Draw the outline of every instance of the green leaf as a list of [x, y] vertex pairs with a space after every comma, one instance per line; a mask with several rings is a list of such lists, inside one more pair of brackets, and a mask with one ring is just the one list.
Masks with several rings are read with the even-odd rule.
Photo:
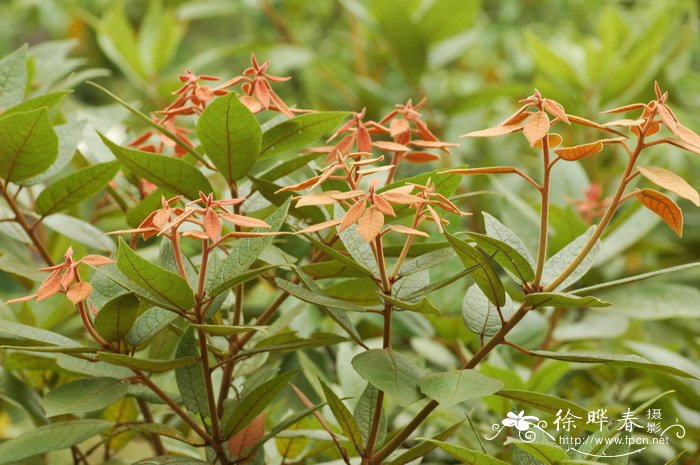
[[78, 358], [73, 356], [61, 354], [56, 356], [56, 362], [58, 366], [70, 372], [96, 377], [104, 377], [124, 379], [132, 377], [134, 373], [125, 367], [113, 365], [105, 362], [98, 361], [91, 359]]
[[166, 455], [155, 457], [154, 458], [146, 459], [134, 463], [133, 465], [173, 465], [171, 464], [180, 465], [208, 465], [210, 462], [205, 462], [200, 460], [182, 456]]
[[553, 465], [568, 461], [569, 458], [565, 450], [555, 444], [536, 442], [527, 442], [509, 438], [505, 444], [514, 444], [528, 454], [538, 460], [543, 464], [548, 465]]
[[534, 266], [534, 261], [527, 248], [520, 238], [512, 231], [497, 219], [486, 212], [482, 212], [484, 219], [485, 229], [488, 236], [495, 238], [508, 245], [526, 259], [531, 266]]
[[171, 191], [179, 193], [190, 199], [197, 199], [200, 191], [206, 194], [213, 192], [213, 188], [207, 179], [198, 169], [184, 161], [184, 160], [122, 147], [112, 142], [103, 135], [99, 134], [103, 142], [112, 152], [121, 164], [137, 175], [152, 182], [156, 185]]
[[317, 112], [302, 115], [286, 120], [264, 132], [262, 142], [259, 159], [263, 160], [278, 154], [306, 147], [311, 144], [316, 142], [337, 127], [343, 120], [349, 116], [350, 112]]
[[[198, 361], [192, 364], [175, 369], [175, 379], [184, 404], [187, 409], [204, 417], [209, 417], [209, 412], [204, 377], [201, 361]], [[190, 327], [183, 333], [176, 350], [175, 357], [182, 358], [186, 357], [199, 358], [200, 354], [194, 332], [194, 328]]]
[[[271, 236], [240, 239], [236, 241], [230, 253], [222, 263], [216, 272], [216, 277], [207, 287], [211, 289], [211, 295], [217, 295], [231, 287], [226, 282], [235, 282], [258, 258], [263, 251], [272, 243], [273, 237]], [[271, 228], [257, 229], [253, 231], [263, 231], [274, 232], [279, 231], [283, 224], [291, 202], [291, 198], [264, 220]]]
[[485, 252], [490, 256], [507, 271], [518, 277], [519, 281], [523, 283], [531, 281], [536, 276], [528, 260], [515, 249], [506, 243], [499, 240], [482, 234], [474, 233], [468, 233], [469, 237]]
[[25, 44], [12, 53], [0, 59], [0, 112], [20, 103], [24, 99], [27, 80], [27, 46]]
[[117, 255], [117, 266], [129, 279], [174, 307], [184, 311], [192, 308], [195, 304], [193, 292], [185, 279], [140, 257], [120, 237]]
[[414, 302], [405, 301], [380, 293], [380, 296], [385, 303], [393, 305], [398, 310], [405, 310], [425, 314], [440, 314], [440, 310], [425, 296]]
[[448, 407], [470, 399], [478, 398], [493, 394], [503, 388], [503, 384], [500, 380], [492, 379], [474, 370], [466, 369], [440, 373], [434, 373], [428, 374], [422, 377], [419, 382], [419, 388], [426, 396], [439, 402], [442, 407]]
[[83, 346], [71, 339], [56, 333], [36, 327], [26, 325], [12, 321], [2, 319], [0, 322], [0, 335], [5, 335], [26, 340], [41, 346], [50, 345], [68, 348], [78, 348]]
[[565, 293], [546, 292], [528, 294], [523, 298], [524, 302], [532, 306], [533, 309], [545, 306], [567, 308], [592, 307], [606, 307], [612, 305], [610, 302], [603, 301], [595, 297], [589, 296], [583, 297]]
[[119, 163], [117, 161], [97, 164], [80, 170], [54, 181], [45, 188], [36, 199], [36, 210], [40, 215], [45, 216], [71, 207], [86, 200], [99, 191], [112, 179], [119, 169]]
[[240, 102], [237, 93], [231, 92], [225, 96], [220, 97], [211, 102], [200, 116], [196, 128], [197, 134], [206, 151], [207, 155], [225, 178], [230, 182], [237, 181], [247, 174], [255, 163], [260, 152], [262, 141], [262, 131], [256, 118], [246, 106]]
[[94, 249], [102, 251], [111, 252], [115, 251], [115, 245], [112, 239], [95, 226], [88, 222], [72, 216], [66, 215], [62, 213], [55, 213], [43, 219], [43, 223], [52, 230], [68, 238], [72, 241], [80, 243]]
[[[414, 461], [423, 457], [436, 448], [438, 447], [434, 442], [424, 441], [412, 447], [391, 461], [386, 465], [404, 465]], [[437, 433], [431, 440], [443, 441], [450, 438], [462, 426], [466, 419], [464, 419]]]
[[44, 94], [27, 100], [10, 108], [4, 112], [5, 116], [12, 114], [44, 108], [50, 109], [61, 101], [64, 97], [73, 91], [68, 90], [67, 90]]
[[436, 445], [449, 454], [465, 463], [473, 465], [509, 465], [503, 461], [480, 452], [463, 447], [435, 440], [431, 439], [427, 439], [427, 441]]
[[269, 405], [283, 388], [289, 384], [289, 382], [296, 372], [290, 371], [279, 375], [253, 389], [249, 392], [244, 391], [239, 400], [234, 404], [228, 415], [226, 411], [224, 415], [226, 419], [223, 429], [227, 437], [233, 436], [244, 428], [260, 413]]
[[259, 353], [268, 352], [283, 353], [291, 351], [296, 351], [307, 348], [331, 346], [338, 343], [348, 341], [343, 337], [333, 333], [316, 332], [311, 334], [308, 338], [301, 338], [293, 332], [285, 332], [264, 339], [258, 343], [255, 347], [240, 352], [240, 356], [247, 356]]
[[692, 286], [665, 282], [653, 282], [651, 283], [641, 284], [625, 288], [614, 289], [603, 292], [601, 296], [613, 303], [612, 315], [638, 320], [662, 320], [676, 318], [693, 319], [700, 318], [700, 289]]
[[469, 329], [475, 333], [486, 336], [492, 336], [500, 330], [503, 324], [498, 309], [506, 322], [515, 312], [514, 306], [509, 295], [506, 294], [505, 304], [500, 308], [491, 303], [481, 289], [476, 285], [472, 285], [468, 289], [464, 297], [462, 308], [462, 314], [463, 320]]
[[126, 337], [136, 320], [139, 310], [139, 301], [132, 293], [128, 293], [119, 296], [106, 303], [100, 310], [94, 320], [94, 325], [97, 332], [106, 340], [110, 342], [118, 341]]
[[16, 462], [35, 455], [57, 450], [65, 449], [77, 444], [91, 437], [101, 434], [112, 426], [112, 422], [101, 420], [77, 420], [79, 421], [62, 422], [31, 429], [20, 436], [6, 441], [0, 444], [0, 464]]
[[136, 346], [145, 343], [165, 328], [176, 319], [178, 315], [168, 310], [159, 307], [155, 307], [147, 310], [139, 316], [129, 332], [127, 336], [127, 341], [132, 345]]
[[304, 235], [313, 245], [313, 246], [352, 270], [356, 271], [365, 276], [374, 277], [374, 273], [352, 259], [348, 257], [339, 251], [329, 246], [309, 235]]
[[491, 303], [500, 307], [505, 307], [507, 300], [504, 288], [496, 273], [488, 262], [489, 259], [475, 249], [466, 242], [448, 233], [444, 233], [450, 245], [455, 251], [465, 267], [470, 268], [478, 265], [480, 267], [471, 271], [471, 276], [476, 283]]
[[120, 69], [135, 86], [145, 83], [147, 75], [141, 62], [136, 34], [126, 14], [123, 3], [117, 2], [109, 9], [105, 13], [97, 25], [97, 41], [101, 49]]
[[[369, 243], [362, 238], [357, 231], [357, 224], [352, 225], [339, 233], [340, 240], [352, 258], [360, 267], [370, 271], [373, 277], [379, 278], [380, 274], [376, 259]], [[339, 219], [345, 215], [345, 212], [341, 206], [337, 204], [334, 207], [334, 218]]]
[[600, 363], [629, 368], [640, 369], [665, 374], [687, 378], [691, 378], [700, 379], [700, 377], [677, 368], [652, 362], [645, 358], [636, 355], [620, 354], [579, 353], [571, 352], [561, 353], [537, 350], [533, 351], [533, 355], [552, 359], [583, 363]]
[[269, 182], [273, 182], [282, 177], [287, 176], [302, 167], [308, 166], [310, 162], [318, 158], [324, 154], [312, 152], [307, 154], [296, 156], [277, 165], [260, 175], [258, 179]]
[[314, 292], [294, 283], [279, 278], [275, 278], [275, 284], [281, 289], [295, 297], [303, 301], [316, 305], [350, 311], [361, 312], [365, 312], [364, 308], [352, 303], [333, 298], [319, 291]]
[[567, 409], [577, 416], [584, 418], [587, 416], [587, 410], [571, 401], [554, 396], [537, 392], [513, 389], [503, 389], [495, 394], [509, 399], [521, 404], [536, 408], [544, 412], [555, 413], [560, 409], [566, 411]]
[[700, 261], [667, 268], [666, 268], [621, 279], [577, 289], [571, 292], [572, 294], [581, 295], [585, 295], [597, 291], [604, 290], [640, 281], [654, 277], [695, 267], [700, 265]]
[[[589, 229], [547, 260], [545, 264], [542, 279], [542, 283], [547, 284], [553, 281], [570, 265], [578, 254], [584, 247], [587, 242], [594, 233], [596, 226], [592, 225]], [[600, 249], [600, 241], [597, 241], [591, 250], [574, 272], [557, 287], [557, 289], [564, 289], [573, 284], [586, 274], [593, 264]]]
[[125, 428], [150, 435], [157, 435], [169, 438], [197, 447], [203, 447], [206, 443], [202, 439], [197, 437], [187, 436], [175, 427], [157, 423], [129, 423], [124, 425]]
[[232, 326], [226, 325], [204, 324], [193, 324], [194, 327], [201, 329], [208, 334], [216, 336], [228, 336], [256, 331], [266, 333], [267, 326], [254, 326], [246, 325]]
[[98, 352], [96, 358], [101, 361], [107, 362], [115, 365], [155, 373], [162, 373], [192, 364], [197, 362], [198, 359], [193, 357], [185, 357], [169, 360], [136, 358], [131, 356], [121, 354], [102, 352]]
[[215, 297], [239, 284], [242, 284], [257, 278], [264, 273], [279, 267], [276, 265], [267, 265], [246, 271], [236, 276], [234, 276], [220, 284], [209, 294], [209, 297]]
[[395, 398], [401, 406], [407, 406], [423, 397], [418, 388], [418, 382], [422, 375], [421, 369], [403, 355], [390, 349], [371, 349], [359, 354], [352, 359], [352, 365], [360, 376], [375, 387], [386, 392], [386, 394]]
[[60, 386], [48, 392], [44, 397], [42, 401], [47, 417], [68, 414], [86, 413], [102, 409], [116, 402], [128, 394], [129, 382], [125, 380], [106, 377], [80, 379]]
[[362, 439], [358, 425], [354, 418], [348, 409], [329, 387], [321, 380], [319, 380], [329, 406], [344, 433], [350, 440], [358, 453], [363, 454]]
[[58, 138], [48, 118], [48, 111], [44, 108], [31, 111], [12, 114], [0, 118], [0, 138], [3, 142], [0, 146], [0, 178], [9, 181], [16, 182], [24, 180], [46, 171], [55, 161], [58, 155]]
[[437, 250], [420, 255], [405, 262], [402, 266], [400, 270], [399, 276], [405, 276], [432, 268], [455, 256], [454, 250], [445, 244], [445, 247]]
[[[373, 422], [378, 395], [378, 389], [368, 383], [356, 404], [353, 414], [361, 435], [361, 440], [360, 444], [366, 444], [370, 433]], [[382, 410], [377, 437], [375, 444], [375, 449], [379, 447], [383, 442], [387, 431], [387, 425], [386, 412]]]
[[34, 389], [8, 371], [0, 369], [0, 399], [10, 404], [22, 409], [31, 415], [31, 418], [35, 421], [37, 425], [46, 423], [44, 410], [41, 404], [41, 399]]
[[53, 128], [59, 140], [58, 145], [58, 155], [54, 163], [45, 171], [22, 181], [21, 184], [26, 186], [41, 183], [57, 174], [65, 168], [72, 159], [78, 145], [82, 140], [86, 123], [85, 119], [80, 121], [68, 123], [62, 125], [54, 126]]

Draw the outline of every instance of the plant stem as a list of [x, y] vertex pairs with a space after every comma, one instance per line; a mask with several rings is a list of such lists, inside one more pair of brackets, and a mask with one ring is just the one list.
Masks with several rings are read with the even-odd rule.
[[[414, 418], [374, 455], [369, 460], [369, 465], [378, 465], [385, 459], [404, 442], [439, 405], [438, 401], [432, 400], [418, 412]], [[478, 365], [493, 349], [503, 342], [505, 337], [525, 316], [530, 309], [530, 307], [523, 304], [517, 311], [486, 344], [483, 345], [461, 369], [472, 369]]]
[[585, 245], [570, 264], [561, 273], [561, 274], [544, 288], [544, 292], [549, 292], [554, 290], [572, 274], [580, 265], [593, 248], [608, 225], [621, 202], [624, 191], [628, 184], [633, 178], [630, 177], [634, 169], [635, 164], [639, 155], [644, 148], [644, 135], [653, 121], [655, 110], [647, 117], [647, 121], [641, 131], [634, 150], [630, 156], [624, 173], [616, 191], [600, 222]]
[[532, 285], [534, 289], [538, 288], [541, 280], [544, 268], [544, 264], [546, 260], [548, 235], [549, 218], [549, 206], [550, 178], [551, 168], [550, 164], [548, 134], [542, 140], [542, 151], [544, 172], [541, 193], [541, 212], [540, 231], [537, 261], [535, 275]]
[[177, 267], [180, 274], [189, 284], [189, 281], [182, 257], [179, 238], [180, 237], [176, 229], [174, 229], [170, 237], [173, 247], [173, 251]]
[[[155, 434], [150, 434], [149, 437], [154, 450], [155, 454], [160, 455], [166, 455], [167, 452], [159, 435]], [[148, 405], [143, 399], [137, 398], [137, 403], [146, 422], [154, 424], [155, 422], [151, 413]]]
[[8, 183], [2, 186], [2, 193], [8, 205], [14, 214], [15, 216], [15, 221], [20, 225], [32, 242], [37, 251], [48, 266], [52, 266], [55, 264], [48, 251], [36, 235], [33, 227], [28, 222], [25, 216], [20, 209], [14, 197], [7, 192]]

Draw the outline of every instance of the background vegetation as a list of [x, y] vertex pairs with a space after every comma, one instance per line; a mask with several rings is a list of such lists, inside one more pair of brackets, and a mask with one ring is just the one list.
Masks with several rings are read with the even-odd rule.
[[[652, 100], [654, 79], [670, 94], [670, 104], [687, 127], [700, 130], [700, 47], [697, 3], [690, 1], [611, 1], [337, 0], [193, 0], [187, 1], [11, 0], [0, 3], [0, 57], [27, 43], [34, 62], [32, 91], [71, 88], [75, 89], [51, 115], [55, 123], [80, 123], [77, 165], [111, 160], [111, 155], [94, 133], [96, 128], [115, 139], [131, 139], [143, 129], [125, 110], [82, 81], [92, 78], [146, 112], [165, 107], [180, 84], [176, 76], [186, 70], [229, 78], [247, 66], [252, 53], [273, 63], [273, 74], [294, 77], [278, 91], [287, 103], [322, 110], [367, 109], [368, 118], [379, 119], [397, 103], [429, 97], [422, 115], [440, 139], [456, 143], [459, 134], [496, 124], [514, 110], [514, 101], [531, 94], [534, 88], [565, 106], [568, 112], [588, 117], [626, 102]], [[513, 341], [530, 348], [634, 353], [700, 375], [700, 270], [696, 267], [677, 274], [601, 294], [615, 307], [553, 314], [532, 313], [514, 333]], [[689, 430], [686, 439], [667, 447], [656, 447], [629, 463], [660, 464], [687, 450], [680, 460], [695, 463], [700, 435], [700, 384], [696, 381], [620, 368], [579, 366], [566, 362], [545, 362], [541, 367], [512, 349], [495, 352], [481, 371], [502, 380], [508, 388], [544, 391], [592, 409], [604, 407], [618, 412], [641, 403], [666, 390], [677, 390], [662, 401], [668, 419], [676, 417]], [[700, 211], [686, 207], [684, 236], [681, 242], [649, 211], [630, 205], [616, 218], [613, 230], [607, 234], [593, 270], [581, 281], [580, 286], [698, 260], [700, 256]], [[560, 166], [553, 181], [552, 237], [551, 254], [584, 232], [593, 218], [586, 212], [609, 195], [625, 162], [622, 151], [610, 152], [603, 158]], [[537, 249], [538, 206], [523, 180], [475, 176], [461, 183], [457, 197], [463, 210], [477, 212], [451, 228], [483, 231], [482, 211], [490, 212]], [[434, 302], [445, 313], [440, 318], [407, 318], [399, 323], [400, 337], [430, 364], [453, 370], [475, 337], [461, 323], [461, 302], [467, 283], [436, 293]], [[462, 140], [449, 159], [450, 166], [525, 165], [536, 173], [540, 164], [522, 138]], [[289, 354], [283, 363], [321, 373], [336, 372], [343, 396], [358, 397], [365, 382], [350, 367], [351, 345], [344, 342], [332, 356]], [[1, 298], [25, 294], [32, 281], [9, 277], [27, 262], [23, 245], [12, 239], [10, 227], [0, 222]], [[77, 317], [71, 318], [70, 304], [50, 303], [35, 311], [0, 306], [1, 316], [68, 334], [81, 328]], [[697, 156], [666, 145], [655, 147], [645, 163], [671, 168], [695, 186], [700, 170]], [[77, 240], [86, 248], [109, 250], [102, 236], [65, 224], [56, 226], [51, 254], [59, 254]], [[0, 385], [0, 437], [14, 437], [31, 425], [12, 404], [4, 378]], [[86, 218], [102, 232], [122, 228], [117, 216], [99, 208], [99, 199], [79, 206], [74, 216]], [[289, 305], [289, 326], [306, 334], [326, 327], [321, 313]], [[21, 368], [30, 379], [48, 362], [43, 357], [2, 353], [2, 374]], [[511, 400], [491, 398], [475, 412], [487, 427], [513, 408]], [[252, 314], [263, 309], [272, 288], [263, 281], [248, 293]], [[464, 413], [445, 410], [435, 416], [425, 435], [453, 423]], [[457, 443], [479, 448], [475, 432], [466, 426], [454, 437]], [[366, 336], [380, 335], [381, 329], [369, 320], [360, 328]], [[303, 243], [291, 243], [285, 251], [294, 256], [304, 256]], [[128, 458], [140, 444], [124, 442], [119, 457]], [[149, 350], [173, 351], [173, 341], [165, 338]], [[434, 280], [448, 277], [451, 272], [443, 267], [432, 270]], [[279, 410], [297, 402], [291, 393], [276, 405]], [[436, 454], [434, 464], [447, 459]], [[496, 451], [502, 444], [486, 444]]]

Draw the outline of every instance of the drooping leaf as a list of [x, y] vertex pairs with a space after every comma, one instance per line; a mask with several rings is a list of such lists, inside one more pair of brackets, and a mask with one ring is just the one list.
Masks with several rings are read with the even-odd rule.
[[679, 237], [682, 237], [683, 227], [683, 215], [682, 211], [674, 201], [658, 191], [651, 189], [642, 189], [636, 192], [637, 199], [647, 208], [658, 215]]
[[510, 297], [506, 293], [504, 305], [499, 307], [492, 303], [477, 285], [472, 285], [468, 289], [464, 297], [462, 308], [462, 316], [463, 320], [469, 329], [477, 334], [488, 336], [493, 336], [503, 326], [501, 314], [505, 322], [516, 312]]
[[253, 331], [266, 333], [267, 326], [258, 326], [242, 325], [236, 326], [208, 324], [192, 324], [196, 328], [201, 329], [208, 334], [219, 336], [229, 336], [237, 334], [247, 333]]
[[58, 145], [58, 154], [54, 163], [44, 172], [23, 180], [21, 185], [33, 185], [44, 182], [60, 172], [64, 169], [74, 156], [77, 147], [82, 139], [84, 130], [86, 123], [84, 119], [80, 121], [67, 123], [53, 127], [54, 130], [59, 140]]
[[500, 307], [505, 306], [507, 297], [502, 283], [496, 273], [488, 262], [489, 258], [483, 255], [465, 241], [461, 240], [450, 234], [446, 233], [445, 235], [449, 244], [455, 251], [465, 267], [470, 268], [480, 266], [471, 272], [471, 276], [490, 302]]
[[493, 379], [473, 370], [458, 370], [442, 373], [432, 373], [425, 375], [420, 379], [419, 384], [420, 389], [426, 396], [439, 402], [442, 407], [448, 407], [470, 399], [478, 398], [493, 394], [503, 388], [503, 383], [499, 380]]
[[519, 448], [540, 462], [546, 465], [553, 465], [566, 462], [569, 458], [565, 450], [553, 443], [536, 442], [528, 442], [509, 438], [506, 444], [514, 444]]
[[248, 173], [255, 163], [260, 152], [262, 140], [262, 131], [256, 118], [246, 106], [240, 102], [237, 93], [231, 92], [225, 96], [216, 99], [210, 103], [201, 115], [197, 123], [197, 133], [201, 142], [204, 146], [208, 156], [226, 179], [230, 182], [239, 180]]
[[700, 206], [700, 193], [677, 174], [671, 171], [655, 166], [640, 166], [636, 169], [646, 178], [660, 187], [664, 188], [690, 201], [696, 206]]
[[425, 296], [421, 297], [418, 301], [412, 302], [406, 301], [382, 294], [380, 294], [381, 299], [386, 303], [394, 306], [396, 310], [403, 310], [426, 314], [440, 314], [440, 310]]
[[495, 137], [508, 134], [525, 129], [524, 128], [524, 124], [514, 124], [510, 125], [503, 125], [481, 130], [475, 131], [465, 134], [459, 137], [469, 137], [473, 138], [488, 137]]
[[262, 139], [262, 145], [259, 158], [263, 160], [272, 156], [304, 147], [317, 141], [337, 127], [349, 114], [348, 112], [317, 112], [302, 115], [286, 120], [264, 132]]
[[521, 283], [528, 282], [534, 279], [535, 274], [528, 260], [515, 249], [508, 244], [492, 237], [476, 233], [468, 233], [469, 237], [476, 242], [479, 247], [490, 256], [505, 269], [519, 278]]
[[124, 379], [134, 376], [132, 371], [124, 367], [90, 359], [88, 360], [68, 355], [58, 354], [56, 358], [57, 365], [67, 371], [95, 377], [104, 377]]
[[409, 260], [405, 261], [400, 270], [399, 276], [405, 276], [425, 270], [429, 269], [455, 256], [454, 250], [449, 247], [444, 247], [437, 250], [423, 254]]
[[524, 302], [535, 308], [546, 306], [565, 308], [594, 307], [606, 307], [612, 304], [609, 302], [603, 301], [595, 297], [589, 296], [583, 297], [565, 293], [546, 292], [528, 294], [524, 298]]
[[40, 215], [45, 216], [71, 207], [89, 198], [100, 190], [112, 179], [119, 169], [119, 163], [115, 161], [93, 165], [61, 178], [48, 185], [36, 199], [36, 210]]
[[137, 318], [139, 310], [139, 301], [133, 294], [129, 293], [118, 296], [106, 303], [100, 310], [94, 320], [94, 325], [97, 332], [106, 340], [110, 342], [118, 341], [127, 336]]
[[164, 455], [142, 460], [135, 463], [132, 465], [208, 465], [208, 463], [200, 460], [188, 457], [183, 456], [169, 455]]
[[531, 267], [534, 267], [534, 261], [526, 246], [518, 236], [497, 219], [486, 212], [482, 212], [484, 219], [485, 229], [488, 236], [495, 238], [508, 245], [516, 251], [527, 260]]
[[101, 420], [76, 420], [78, 421], [61, 422], [29, 430], [20, 436], [0, 444], [0, 464], [15, 462], [37, 455], [56, 450], [66, 449], [96, 435], [100, 434], [112, 426], [112, 422]]
[[43, 223], [52, 230], [68, 238], [73, 241], [101, 251], [112, 252], [115, 250], [115, 245], [112, 239], [101, 230], [92, 224], [84, 220], [61, 213], [55, 213], [43, 219]]
[[570, 147], [562, 147], [554, 150], [555, 153], [561, 158], [568, 161], [572, 161], [584, 159], [595, 155], [603, 150], [604, 143], [601, 140], [593, 142]]
[[268, 406], [285, 386], [287, 386], [296, 372], [290, 371], [279, 375], [247, 392], [243, 392], [240, 398], [224, 415], [225, 421], [223, 427], [224, 433], [229, 437], [237, 433], [247, 426], [250, 422]]
[[[388, 465], [405, 465], [423, 457], [433, 450], [438, 447], [436, 443], [424, 440], [401, 454], [397, 457], [389, 462]], [[457, 432], [466, 420], [465, 418], [459, 421], [435, 434], [431, 439], [435, 441], [444, 441], [448, 439], [456, 432]]]
[[137, 255], [120, 237], [117, 258], [117, 266], [128, 278], [168, 303], [172, 306], [181, 310], [190, 310], [195, 304], [193, 292], [185, 279], [178, 275], [162, 268]]
[[[267, 265], [246, 271], [225, 281], [217, 286], [209, 295], [209, 297], [215, 297], [239, 284], [242, 284], [257, 278], [267, 271], [270, 271], [279, 267], [276, 265]], [[254, 237], [249, 239], [255, 239]]]
[[344, 433], [350, 440], [358, 453], [363, 453], [362, 439], [359, 427], [355, 419], [348, 409], [337, 396], [323, 381], [319, 379], [322, 388], [328, 404], [335, 417], [342, 429]]
[[421, 369], [401, 353], [388, 349], [372, 349], [361, 353], [352, 359], [352, 365], [360, 376], [378, 389], [385, 391], [387, 395], [394, 397], [400, 405], [406, 406], [420, 399], [422, 396], [418, 387], [418, 382], [422, 375]]
[[663, 282], [651, 282], [637, 285], [626, 288], [611, 289], [602, 293], [602, 297], [612, 302], [614, 306], [612, 313], [619, 316], [636, 320], [644, 320], [649, 321], [681, 318], [691, 320], [700, 318], [700, 307], [698, 303], [700, 299], [700, 289], [687, 285]]
[[275, 282], [278, 287], [295, 297], [306, 302], [321, 306], [356, 312], [365, 312], [365, 309], [355, 304], [331, 297], [319, 291], [311, 291], [297, 284], [276, 277]]
[[435, 444], [449, 454], [465, 463], [473, 465], [507, 465], [507, 463], [501, 460], [478, 451], [432, 439], [427, 439], [428, 442]]
[[18, 182], [44, 172], [53, 164], [58, 155], [58, 138], [48, 118], [48, 111], [44, 108], [31, 111], [18, 113], [0, 117], [0, 138], [3, 142], [0, 146], [0, 178], [7, 181]]
[[68, 414], [85, 413], [103, 409], [124, 397], [128, 392], [129, 383], [125, 380], [105, 377], [84, 378], [60, 386], [48, 392], [44, 397], [42, 401], [47, 417]]
[[[355, 420], [360, 431], [361, 439], [360, 444], [366, 444], [373, 424], [379, 389], [368, 383], [356, 404], [353, 414]], [[382, 415], [379, 422], [378, 432], [375, 444], [375, 449], [383, 443], [387, 430], [387, 421], [385, 411], [382, 409]]]
[[160, 373], [169, 371], [195, 363], [199, 359], [192, 357], [185, 357], [168, 360], [136, 358], [128, 355], [105, 352], [98, 352], [96, 358], [101, 361], [107, 362], [115, 365], [155, 373]]
[[78, 348], [82, 345], [71, 339], [57, 333], [33, 326], [26, 325], [12, 321], [11, 320], [0, 320], [0, 336], [5, 335], [29, 341], [34, 344], [39, 346], [48, 345], [52, 345], [67, 348]]
[[583, 363], [599, 363], [610, 364], [616, 366], [640, 369], [687, 378], [691, 378], [700, 379], [696, 376], [683, 370], [673, 367], [652, 362], [642, 357], [636, 355], [620, 354], [590, 353], [582, 353], [570, 352], [562, 353], [538, 350], [533, 352], [534, 355], [552, 359]]
[[234, 457], [240, 460], [241, 465], [245, 465], [255, 459], [258, 445], [264, 436], [265, 432], [265, 426], [266, 412], [262, 412], [257, 416], [243, 429], [228, 439], [227, 443], [229, 451]]
[[135, 346], [143, 344], [149, 340], [164, 329], [178, 317], [177, 313], [158, 307], [154, 307], [147, 310], [138, 317], [127, 335], [127, 340], [130, 344]]
[[137, 175], [167, 190], [179, 193], [190, 199], [198, 198], [200, 192], [207, 194], [213, 192], [213, 188], [207, 179], [198, 169], [184, 161], [184, 160], [122, 147], [110, 141], [104, 135], [100, 134], [101, 139], [123, 165]]
[[[192, 364], [175, 369], [175, 379], [183, 402], [186, 408], [190, 411], [205, 417], [209, 417], [209, 412], [203, 371], [201, 362], [198, 361]], [[197, 358], [200, 356], [197, 342], [194, 333], [194, 328], [190, 327], [182, 335], [176, 349], [175, 357], [179, 358], [190, 357]]]

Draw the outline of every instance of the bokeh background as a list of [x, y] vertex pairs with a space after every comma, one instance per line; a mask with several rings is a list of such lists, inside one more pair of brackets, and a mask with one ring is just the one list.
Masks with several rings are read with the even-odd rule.
[[[366, 108], [369, 118], [379, 118], [399, 103], [428, 97], [422, 115], [441, 139], [461, 144], [443, 165], [518, 165], [539, 177], [539, 159], [521, 137], [480, 140], [459, 139], [460, 134], [494, 125], [516, 109], [516, 100], [530, 95], [535, 88], [563, 104], [567, 111], [593, 120], [604, 109], [652, 98], [655, 79], [670, 94], [669, 102], [683, 124], [700, 133], [700, 46], [697, 2], [680, 0], [646, 1], [555, 0], [161, 0], [1, 0], [0, 56], [27, 42], [35, 59], [35, 82], [46, 89], [74, 87], [75, 91], [61, 106], [63, 119], [89, 118], [91, 126], [127, 134], [138, 134], [138, 127], [126, 112], [83, 81], [94, 80], [145, 111], [155, 111], [171, 101], [170, 93], [180, 85], [176, 77], [186, 69], [227, 78], [239, 74], [254, 53], [262, 60], [272, 60], [272, 74], [293, 76], [290, 82], [276, 88], [285, 101], [301, 108], [355, 110]], [[695, 268], [638, 285], [617, 289], [600, 296], [616, 303], [614, 309], [567, 314], [554, 332], [557, 347], [635, 353], [700, 374], [697, 362], [700, 351], [700, 270]], [[630, 202], [617, 217], [605, 239], [594, 269], [580, 282], [582, 286], [700, 259], [700, 210], [684, 200], [685, 230], [681, 241], [655, 215]], [[642, 402], [664, 387], [678, 390], [667, 405], [690, 429], [684, 445], [692, 449], [700, 429], [700, 386], [694, 381], [635, 373], [631, 381], [612, 371], [570, 378], [569, 385], [555, 386], [554, 377], [565, 377], [566, 371], [551, 370], [542, 385], [566, 398], [592, 404]], [[611, 195], [625, 161], [623, 152], [612, 150], [582, 163], [558, 164], [554, 174], [551, 254], [582, 233], [594, 219], [582, 210]], [[462, 182], [457, 196], [462, 209], [477, 212], [460, 226], [482, 230], [481, 210], [492, 212], [536, 250], [538, 219], [536, 200], [519, 178], [476, 177]], [[700, 157], [669, 146], [657, 146], [641, 162], [672, 169], [697, 188]], [[419, 328], [431, 337], [413, 337], [416, 327], [406, 329], [412, 344], [428, 357], [450, 359], [435, 339], [455, 340], [453, 320], [447, 318]], [[517, 333], [518, 342], [535, 347], [543, 339], [549, 314], [531, 320]], [[636, 460], [645, 464], [659, 464], [682, 450], [670, 448]], [[595, 135], [559, 127], [568, 142], [582, 143]], [[489, 374], [506, 378], [513, 388], [518, 377], [498, 370], [507, 361], [495, 360]], [[455, 307], [455, 289], [435, 296], [438, 306]], [[1, 293], [19, 292], [16, 283], [2, 274]], [[434, 270], [437, 279], [450, 270]]]

